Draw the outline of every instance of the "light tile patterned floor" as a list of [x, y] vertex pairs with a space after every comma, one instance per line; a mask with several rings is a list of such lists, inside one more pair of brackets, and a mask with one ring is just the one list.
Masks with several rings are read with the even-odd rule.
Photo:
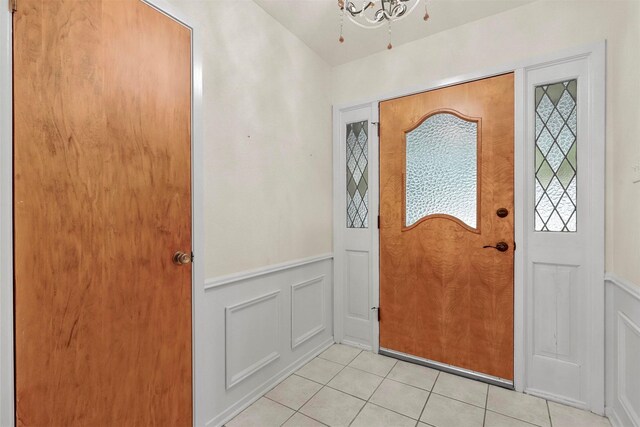
[[336, 343], [267, 393], [228, 423], [226, 427], [274, 427], [278, 426], [295, 427], [315, 426], [390, 427], [533, 427], [610, 427], [609, 420], [591, 413], [512, 391], [375, 354]]

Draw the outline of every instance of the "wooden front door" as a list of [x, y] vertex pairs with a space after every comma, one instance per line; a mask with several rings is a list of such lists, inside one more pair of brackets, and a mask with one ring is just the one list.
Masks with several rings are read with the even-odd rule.
[[514, 158], [514, 74], [500, 76], [391, 100], [380, 103], [380, 347], [511, 381], [513, 377], [513, 344]]
[[139, 0], [20, 0], [14, 16], [14, 200], [16, 425], [21, 426], [187, 426], [192, 424], [191, 264], [177, 265], [171, 261], [175, 251], [191, 253], [191, 30]]

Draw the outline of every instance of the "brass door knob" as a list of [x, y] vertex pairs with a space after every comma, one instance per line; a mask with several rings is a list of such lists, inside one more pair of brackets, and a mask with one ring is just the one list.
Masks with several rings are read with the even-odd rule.
[[177, 265], [183, 265], [191, 263], [191, 255], [180, 251], [179, 251], [174, 254], [173, 259], [173, 263]]
[[484, 248], [493, 248], [501, 252], [504, 252], [508, 250], [509, 246], [506, 242], [500, 241], [502, 242], [498, 242], [495, 246], [488, 245], [482, 247]]

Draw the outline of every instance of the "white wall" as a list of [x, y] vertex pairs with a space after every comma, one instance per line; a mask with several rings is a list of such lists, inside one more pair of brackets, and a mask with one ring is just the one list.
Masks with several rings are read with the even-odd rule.
[[358, 60], [333, 68], [333, 99], [336, 104], [359, 101], [374, 96], [488, 68], [607, 39], [607, 159], [606, 260], [607, 270], [636, 283], [640, 283], [640, 183], [633, 184], [633, 166], [640, 161], [640, 100], [640, 52], [640, 2], [636, 0], [570, 1], [539, 1], [467, 24]]
[[233, 8], [215, 1], [169, 0], [197, 20], [203, 40], [203, 74], [204, 160], [205, 276], [209, 278], [263, 266], [330, 252], [332, 243], [330, 67], [317, 55], [252, 1], [238, 0], [233, 2]]

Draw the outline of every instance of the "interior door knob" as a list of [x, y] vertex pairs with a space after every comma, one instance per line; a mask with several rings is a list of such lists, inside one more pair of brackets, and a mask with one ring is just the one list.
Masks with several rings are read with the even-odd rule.
[[495, 246], [487, 245], [482, 247], [485, 248], [492, 248], [496, 249], [501, 252], [504, 252], [508, 250], [509, 246], [506, 242], [500, 241], [502, 242], [498, 242]]
[[179, 251], [174, 254], [173, 259], [173, 263], [177, 265], [183, 265], [191, 263], [191, 255], [180, 251]]

